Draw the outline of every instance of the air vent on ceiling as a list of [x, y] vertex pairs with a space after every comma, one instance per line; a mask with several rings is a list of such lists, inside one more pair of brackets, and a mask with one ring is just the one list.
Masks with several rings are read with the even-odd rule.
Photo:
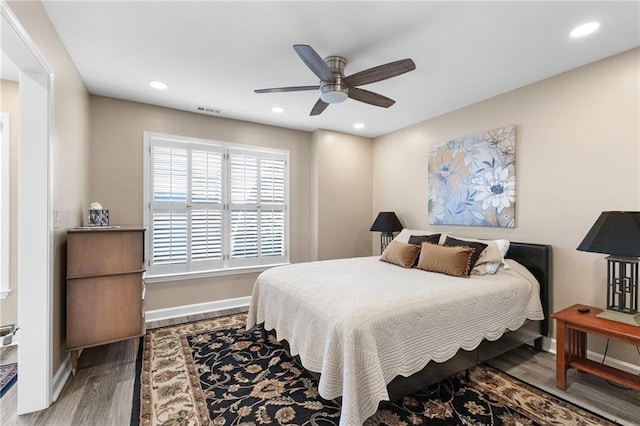
[[223, 110], [218, 108], [206, 106], [197, 105], [196, 107], [198, 111], [199, 112], [212, 115], [217, 115], [222, 114]]

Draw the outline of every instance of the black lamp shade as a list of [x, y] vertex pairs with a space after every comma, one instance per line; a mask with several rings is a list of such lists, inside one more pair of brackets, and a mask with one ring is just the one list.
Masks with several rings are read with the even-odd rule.
[[396, 212], [380, 212], [376, 218], [369, 231], [376, 231], [388, 234], [395, 232], [401, 231], [403, 227], [395, 213]]
[[607, 212], [602, 212], [600, 216], [576, 249], [582, 251], [609, 254], [616, 256], [640, 257], [640, 212], [628, 211], [609, 211]]

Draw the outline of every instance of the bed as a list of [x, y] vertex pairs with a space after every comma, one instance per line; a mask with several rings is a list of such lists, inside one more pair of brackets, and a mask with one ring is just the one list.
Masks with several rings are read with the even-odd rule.
[[378, 256], [294, 264], [265, 271], [256, 280], [247, 322], [247, 329], [263, 322], [266, 330], [275, 330], [278, 340], [284, 340], [306, 369], [320, 374], [318, 389], [321, 396], [327, 399], [342, 398], [341, 425], [359, 425], [377, 410], [379, 403], [395, 399], [520, 345], [549, 334], [545, 319], [548, 307], [550, 246], [511, 242], [505, 261], [508, 268], [489, 276], [472, 276], [466, 279], [413, 269], [406, 269], [380, 261]]

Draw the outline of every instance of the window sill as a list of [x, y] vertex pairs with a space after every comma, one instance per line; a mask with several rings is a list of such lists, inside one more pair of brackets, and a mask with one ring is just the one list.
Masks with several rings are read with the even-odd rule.
[[0, 299], [6, 299], [12, 290], [10, 289], [6, 289], [8, 290], [0, 290]]
[[256, 266], [210, 271], [201, 271], [185, 273], [158, 275], [151, 275], [145, 274], [144, 279], [145, 284], [179, 281], [215, 277], [221, 276], [236, 275], [263, 272], [274, 267], [286, 265], [290, 263], [277, 264]]

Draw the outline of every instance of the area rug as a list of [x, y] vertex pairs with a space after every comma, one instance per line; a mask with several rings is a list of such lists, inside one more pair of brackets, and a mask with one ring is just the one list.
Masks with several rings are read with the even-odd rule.
[[11, 387], [17, 380], [17, 371], [18, 373], [17, 363], [10, 363], [12, 364], [0, 365], [0, 397], [2, 397]]
[[[139, 373], [139, 400], [134, 400], [131, 425], [286, 425], [338, 425], [341, 407], [340, 400], [325, 400], [318, 393], [316, 376], [304, 369], [270, 333], [259, 327], [248, 332], [244, 329], [246, 314], [229, 316], [147, 331], [145, 336]], [[485, 365], [473, 369], [468, 383], [463, 376], [455, 376], [396, 402], [384, 405], [365, 422], [365, 426], [452, 425], [607, 425], [613, 424], [593, 414], [527, 385]]]

